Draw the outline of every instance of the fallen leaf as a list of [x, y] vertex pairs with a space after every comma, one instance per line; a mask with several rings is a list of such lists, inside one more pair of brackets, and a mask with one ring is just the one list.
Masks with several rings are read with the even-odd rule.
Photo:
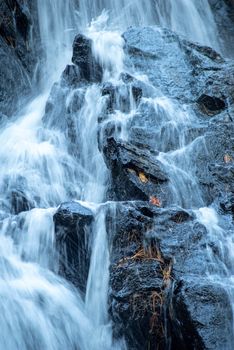
[[224, 161], [225, 163], [229, 163], [233, 161], [233, 159], [229, 154], [225, 154], [224, 157]]
[[161, 202], [157, 197], [153, 196], [151, 196], [150, 199], [150, 204], [160, 207], [161, 207]]
[[148, 179], [143, 172], [140, 172], [139, 174], [139, 178], [142, 183], [147, 183], [148, 181]]

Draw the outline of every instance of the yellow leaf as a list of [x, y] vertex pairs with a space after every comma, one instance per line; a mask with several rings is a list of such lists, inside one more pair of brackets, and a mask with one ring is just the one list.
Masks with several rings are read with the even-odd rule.
[[148, 179], [143, 172], [140, 172], [139, 174], [139, 178], [142, 183], [147, 183], [148, 181]]

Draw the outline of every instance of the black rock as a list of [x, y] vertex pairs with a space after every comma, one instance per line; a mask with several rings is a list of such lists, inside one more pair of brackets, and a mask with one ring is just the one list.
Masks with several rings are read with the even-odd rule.
[[234, 126], [232, 122], [219, 122], [215, 121], [210, 123], [208, 128], [205, 130], [203, 142], [196, 149], [196, 151], [191, 152], [191, 157], [196, 165], [196, 175], [202, 187], [205, 198], [208, 204], [213, 202], [217, 198], [229, 196], [234, 192], [234, 145], [233, 140], [234, 130]]
[[16, 0], [2, 0], [0, 3], [0, 108], [1, 112], [10, 117], [20, 106], [21, 98], [28, 97], [32, 88], [32, 84], [40, 50], [40, 40], [37, 13], [37, 6], [36, 1], [24, 1], [24, 2]]
[[114, 110], [118, 110], [122, 112], [123, 113], [129, 113], [131, 110], [131, 98], [133, 98], [134, 102], [139, 105], [140, 100], [143, 95], [143, 92], [141, 87], [136, 84], [138, 83], [133, 84], [131, 81], [129, 84], [119, 84], [118, 86], [114, 86], [111, 82], [107, 82], [103, 84], [102, 91], [102, 96], [104, 96], [108, 97], [107, 106], [106, 104], [107, 110], [110, 113], [114, 112]]
[[19, 191], [15, 190], [11, 192], [11, 212], [16, 215], [24, 211], [28, 211], [34, 208], [34, 203], [32, 203], [22, 191], [18, 190]]
[[234, 218], [234, 195], [233, 191], [231, 194], [230, 192], [228, 193], [221, 194], [221, 197], [219, 201], [221, 209], [226, 213], [229, 213], [233, 215]]
[[[110, 273], [110, 314], [114, 322], [114, 333], [116, 338], [124, 336], [130, 349], [146, 349], [151, 348], [170, 349], [227, 349], [233, 340], [232, 319], [232, 308], [227, 294], [221, 286], [217, 284], [208, 283], [204, 277], [207, 272], [225, 276], [219, 243], [211, 240], [204, 226], [197, 221], [193, 213], [180, 208], [164, 209], [158, 208], [148, 203], [135, 201], [137, 202], [121, 202], [116, 205], [115, 224], [107, 226], [111, 249], [110, 258], [111, 262]], [[222, 323], [226, 328], [222, 335]], [[107, 221], [111, 222], [111, 217], [107, 217]], [[207, 251], [208, 246], [213, 257]], [[217, 328], [217, 333], [213, 331]]]
[[62, 74], [62, 78], [68, 86], [75, 87], [80, 83], [80, 71], [78, 67], [74, 65], [67, 65], [63, 73]]
[[73, 53], [72, 62], [79, 67], [81, 78], [86, 80], [89, 82], [101, 82], [102, 78], [103, 71], [101, 66], [95, 58], [92, 51], [92, 40], [81, 34], [79, 34], [75, 37], [73, 45]]
[[[111, 251], [110, 257], [111, 261], [110, 276], [110, 312], [114, 325], [114, 332], [116, 338], [124, 336], [128, 345], [128, 349], [145, 349], [158, 347], [158, 349], [164, 349], [167, 342], [166, 336], [163, 331], [167, 305], [166, 300], [168, 296], [169, 287], [164, 279], [163, 274], [170, 269], [170, 261], [164, 261], [160, 248], [155, 240], [146, 241], [145, 233], [152, 228], [156, 209], [145, 202], [134, 202], [117, 203], [115, 216], [116, 220], [114, 224], [108, 232], [110, 241]], [[111, 217], [106, 219], [110, 221]]]
[[88, 275], [90, 258], [90, 252], [88, 246], [88, 239], [92, 229], [93, 213], [91, 210], [83, 206], [77, 202], [70, 202], [61, 204], [54, 216], [56, 244], [59, 258], [59, 273], [76, 286], [81, 292], [85, 292]]
[[144, 27], [146, 28], [131, 28], [123, 34], [125, 41], [125, 51], [127, 55], [126, 62], [130, 70], [133, 65], [137, 71], [147, 75], [151, 84], [160, 90], [163, 94], [187, 103], [191, 103], [197, 100], [201, 94], [205, 94], [209, 96], [230, 96], [233, 90], [233, 63], [229, 61], [225, 61], [218, 53], [211, 48], [188, 42], [180, 37], [176, 34], [167, 29]]
[[232, 0], [216, 1], [218, 0], [209, 0], [209, 1], [218, 31], [219, 35], [221, 39], [219, 43], [223, 52], [225, 56], [232, 58], [234, 57], [234, 1]]
[[226, 102], [221, 99], [216, 97], [210, 96], [203, 94], [198, 98], [197, 102], [204, 113], [210, 115], [214, 115], [219, 113], [225, 109], [226, 107]]
[[103, 149], [106, 165], [111, 170], [112, 178], [112, 188], [117, 200], [149, 200], [151, 196], [156, 196], [160, 193], [161, 200], [163, 201], [166, 199], [162, 195], [163, 191], [162, 190], [166, 186], [168, 179], [162, 165], [156, 158], [156, 156], [147, 151], [127, 143], [117, 141], [112, 137], [106, 138], [106, 142]]
[[227, 293], [221, 285], [203, 280], [192, 277], [182, 281], [181, 286], [175, 293], [173, 303], [174, 313], [173, 317], [178, 321], [178, 326], [180, 330], [184, 345], [184, 349], [188, 350], [213, 349], [231, 349], [233, 342], [233, 329], [232, 325], [233, 321], [233, 317], [231, 305], [229, 297]]

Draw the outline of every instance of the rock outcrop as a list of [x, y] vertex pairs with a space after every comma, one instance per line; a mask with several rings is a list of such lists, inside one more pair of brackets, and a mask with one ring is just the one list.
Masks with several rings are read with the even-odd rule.
[[89, 235], [91, 232], [93, 217], [93, 212], [89, 209], [76, 202], [72, 202], [70, 203], [63, 203], [58, 209], [54, 216], [55, 230], [55, 239], [58, 250], [59, 270], [59, 274], [63, 276], [72, 283], [83, 293], [85, 292], [86, 284], [88, 276], [90, 255], [89, 246]]
[[15, 112], [20, 103], [20, 99], [27, 96], [31, 91], [31, 83], [37, 62], [38, 62], [39, 42], [39, 32], [37, 20], [37, 6], [36, 1], [4, 0], [0, 2], [0, 112], [8, 116]]
[[221, 1], [217, 0], [209, 0], [210, 5], [214, 16], [221, 40], [221, 47], [225, 55], [226, 56], [232, 58], [234, 57], [234, 6], [234, 1], [232, 0], [225, 0]]
[[[63, 130], [72, 147], [70, 151], [78, 156], [79, 150], [74, 149], [78, 135], [75, 127], [77, 112], [82, 108], [84, 93], [89, 85], [98, 82], [104, 109], [98, 119], [99, 127], [97, 134], [99, 147], [109, 171], [109, 187], [106, 198], [117, 202], [115, 216], [106, 203], [106, 226], [110, 250], [110, 273], [109, 312], [112, 319], [115, 338], [124, 337], [130, 350], [147, 349], [231, 349], [233, 342], [233, 315], [227, 285], [221, 281], [228, 280], [233, 269], [227, 242], [233, 231], [234, 159], [233, 137], [234, 99], [234, 62], [223, 58], [211, 48], [192, 43], [165, 29], [147, 28], [131, 28], [124, 34], [126, 59], [125, 63], [126, 71], [121, 74], [117, 85], [112, 81], [102, 83], [100, 77], [94, 79], [90, 69], [90, 63], [96, 60], [91, 54], [92, 43], [81, 36], [76, 37], [74, 47], [74, 57], [80, 49], [84, 53], [73, 60], [74, 64], [66, 68], [59, 83], [54, 86], [47, 105], [44, 122]], [[57, 242], [60, 253], [66, 249], [66, 266], [63, 275], [84, 291], [88, 270], [79, 270], [84, 261], [88, 267], [89, 252], [84, 243], [86, 230], [91, 230], [92, 213], [83, 214], [71, 204], [64, 204], [55, 215]], [[192, 182], [184, 189], [190, 188], [194, 191], [199, 188], [199, 206], [210, 207], [220, 214], [219, 231], [216, 223], [212, 224], [219, 239], [209, 231], [208, 218], [201, 220], [201, 212], [182, 202], [181, 207], [174, 205], [175, 192], [178, 197], [183, 197], [183, 180]], [[59, 112], [55, 102], [59, 95], [62, 102]], [[173, 177], [177, 170], [177, 189]], [[117, 113], [122, 113], [126, 119], [120, 120]], [[78, 276], [83, 276], [81, 281], [77, 281]], [[75, 262], [74, 256], [80, 256]], [[98, 74], [102, 71], [97, 67]]]

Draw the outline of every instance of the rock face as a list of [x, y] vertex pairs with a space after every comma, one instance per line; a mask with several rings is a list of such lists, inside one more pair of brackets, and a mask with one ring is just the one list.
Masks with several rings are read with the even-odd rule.
[[[118, 83], [111, 81], [102, 82], [100, 65], [92, 55], [92, 42], [79, 34], [74, 41], [73, 65], [67, 66], [59, 83], [53, 87], [44, 118], [45, 123], [62, 129], [70, 143], [72, 153], [78, 155], [79, 151], [76, 146], [78, 135], [75, 127], [77, 112], [82, 108], [86, 88], [97, 81], [104, 108], [98, 117], [99, 129], [97, 135], [99, 147], [109, 171], [109, 188], [106, 198], [117, 202], [115, 215], [106, 207], [106, 226], [110, 249], [110, 275], [109, 310], [116, 338], [125, 337], [128, 350], [153, 349], [211, 349], [232, 349], [234, 340], [232, 307], [228, 292], [228, 283], [233, 267], [227, 242], [234, 232], [233, 220], [234, 172], [234, 132], [233, 128], [234, 108], [234, 62], [226, 60], [210, 48], [191, 43], [166, 29], [147, 28], [131, 28], [122, 35], [125, 41], [125, 71], [120, 75]], [[56, 238], [60, 256], [61, 273], [84, 292], [89, 262], [89, 250], [85, 244], [87, 232], [91, 230], [92, 212], [83, 212], [78, 203], [68, 203], [61, 206], [55, 216]], [[200, 201], [198, 205], [191, 200], [192, 206], [182, 202], [179, 206], [174, 199], [190, 195], [189, 188], [194, 192], [199, 189]], [[212, 216], [215, 209], [220, 215], [219, 226]], [[194, 208], [207, 207], [206, 215], [201, 218], [203, 211]], [[62, 101], [58, 111], [56, 104], [57, 97]], [[188, 187], [183, 187], [183, 181], [187, 181]], [[213, 224], [214, 234], [208, 228]], [[90, 67], [95, 67], [96, 76]], [[118, 118], [120, 113], [124, 118]]]
[[[225, 349], [231, 346], [233, 339], [232, 323], [233, 319], [230, 301], [226, 292], [219, 284], [210, 282], [203, 278], [207, 271], [215, 271], [219, 266], [211, 263], [206, 249], [210, 245], [217, 255], [221, 254], [217, 244], [209, 239], [206, 229], [196, 219], [192, 213], [185, 211], [180, 208], [166, 209], [160, 209], [141, 201], [133, 203], [118, 203], [116, 213], [117, 222], [116, 230], [111, 236], [112, 255], [110, 274], [110, 312], [114, 321], [116, 334], [125, 336], [128, 343], [129, 349], [164, 349], [168, 348], [177, 349]], [[216, 271], [220, 274], [225, 274], [225, 271]]]
[[174, 305], [175, 315], [181, 322], [182, 335], [186, 344], [185, 349], [226, 349], [231, 348], [233, 341], [232, 322], [232, 314], [230, 306], [230, 301], [228, 296], [224, 289], [219, 285], [209, 284], [200, 280], [190, 279], [182, 283], [183, 285], [179, 293], [175, 296]]
[[93, 55], [92, 50], [92, 40], [88, 38], [81, 34], [80, 34], [75, 37], [75, 39], [73, 45], [73, 54], [72, 61], [75, 65], [79, 67], [81, 78], [82, 78], [90, 82], [100, 82], [102, 79], [102, 68], [97, 61]]
[[162, 165], [154, 157], [149, 151], [140, 149], [133, 145], [121, 142], [117, 142], [114, 138], [108, 138], [103, 150], [105, 156], [106, 162], [112, 173], [112, 187], [116, 200], [148, 200], [151, 195], [159, 194], [166, 185], [168, 178], [162, 169]]
[[0, 4], [0, 111], [8, 116], [10, 116], [19, 106], [19, 99], [28, 95], [31, 90], [31, 81], [37, 61], [38, 43], [38, 35], [36, 1], [27, 2], [16, 0], [3, 0]]
[[218, 29], [222, 41], [221, 45], [223, 51], [226, 56], [232, 58], [234, 57], [234, 25], [233, 27], [234, 21], [234, 1], [232, 0], [226, 0], [222, 1], [214, 0], [209, 0], [209, 1]]
[[85, 291], [89, 268], [89, 261], [90, 255], [88, 245], [88, 234], [90, 234], [91, 229], [91, 225], [93, 218], [93, 214], [91, 210], [83, 206], [77, 202], [72, 202], [70, 203], [65, 203], [60, 206], [54, 216], [56, 238], [56, 244], [58, 248], [59, 268], [59, 273], [75, 285], [81, 292]]

